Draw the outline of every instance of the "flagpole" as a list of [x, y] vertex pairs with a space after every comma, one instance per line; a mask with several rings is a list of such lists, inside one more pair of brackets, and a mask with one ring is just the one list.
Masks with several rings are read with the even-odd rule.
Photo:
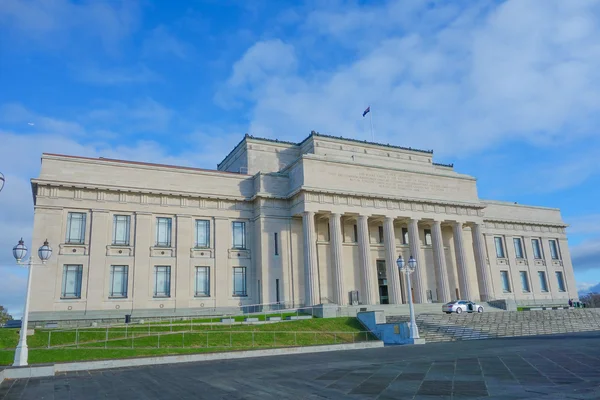
[[375, 142], [374, 135], [373, 127], [373, 123], [372, 118], [373, 112], [371, 109], [369, 113], [370, 115], [370, 121], [371, 131], [372, 141]]

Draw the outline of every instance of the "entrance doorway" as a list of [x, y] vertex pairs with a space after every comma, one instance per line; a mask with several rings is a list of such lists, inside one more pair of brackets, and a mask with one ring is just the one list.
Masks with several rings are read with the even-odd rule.
[[378, 283], [380, 304], [389, 304], [389, 298], [387, 280], [386, 267], [385, 260], [377, 260], [376, 262], [378, 279]]

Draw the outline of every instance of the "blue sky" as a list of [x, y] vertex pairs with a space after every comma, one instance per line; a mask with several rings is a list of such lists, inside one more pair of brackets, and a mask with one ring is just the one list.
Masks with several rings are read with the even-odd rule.
[[0, 198], [0, 255], [4, 275], [0, 283], [0, 303], [20, 315], [25, 275], [13, 266], [10, 251], [19, 237], [30, 238], [32, 207], [29, 179], [37, 175], [41, 152], [106, 157], [213, 168], [246, 133], [283, 140], [300, 141], [313, 130], [338, 136], [370, 140], [368, 121], [360, 116], [368, 104], [372, 107], [376, 141], [433, 150], [437, 162], [454, 163], [457, 171], [478, 177], [479, 197], [561, 208], [569, 227], [571, 249], [578, 283], [583, 289], [600, 283], [600, 123], [600, 0], [425, 1], [421, 0], [329, 1], [133, 1], [3, 0], [0, 9], [0, 169], [8, 179]]

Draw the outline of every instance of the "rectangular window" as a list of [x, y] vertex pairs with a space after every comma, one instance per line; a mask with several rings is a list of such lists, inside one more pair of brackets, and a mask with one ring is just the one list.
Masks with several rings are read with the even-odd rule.
[[109, 297], [114, 298], [127, 298], [128, 280], [128, 266], [111, 266], [110, 275], [110, 288]]
[[528, 281], [527, 272], [525, 271], [520, 271], [520, 274], [521, 284], [523, 292], [530, 292], [529, 282]]
[[170, 289], [171, 267], [169, 266], [155, 266], [155, 278], [154, 293], [154, 297], [170, 297]]
[[357, 243], [358, 241], [358, 237], [357, 226], [355, 223], [353, 226], [354, 238], [354, 242]]
[[236, 221], [232, 222], [233, 238], [233, 248], [240, 249], [246, 249], [245, 222]]
[[195, 297], [210, 297], [210, 267], [196, 267], [196, 274]]
[[516, 258], [523, 259], [521, 258], [525, 258], [524, 255], [523, 249], [522, 242], [521, 238], [513, 238], [514, 245], [515, 249]]
[[83, 244], [85, 241], [85, 237], [86, 213], [80, 213], [70, 212], [68, 214], [67, 223], [66, 244]]
[[278, 239], [278, 234], [276, 231], [274, 234], [274, 253], [275, 255], [279, 255], [279, 251], [278, 246], [279, 248]]
[[196, 241], [195, 248], [210, 248], [210, 220], [196, 220]]
[[495, 246], [496, 250], [496, 257], [499, 258], [505, 258], [505, 254], [503, 242], [502, 237], [494, 237]]
[[171, 218], [158, 217], [157, 220], [157, 224], [156, 247], [171, 247], [171, 240], [172, 222]]
[[327, 234], [326, 241], [330, 241], [331, 239], [330, 225], [328, 221], [327, 226]]
[[81, 298], [82, 273], [83, 267], [82, 265], [65, 265], [63, 268], [63, 276], [61, 298], [68, 299], [77, 299]]
[[556, 240], [549, 240], [549, 242], [551, 257], [554, 260], [559, 260], [560, 258], [558, 247]]
[[115, 215], [113, 223], [113, 245], [130, 245], [130, 215]]
[[378, 228], [379, 238], [379, 243], [383, 243], [384, 241], [384, 231], [383, 226], [379, 226]]
[[402, 244], [404, 244], [405, 245], [409, 243], [408, 238], [408, 229], [406, 228], [402, 228]]
[[561, 292], [565, 292], [566, 291], [562, 272], [558, 271], [555, 273], [557, 279], [559, 291]]
[[504, 293], [510, 293], [511, 291], [509, 276], [508, 271], [500, 271], [501, 275], [502, 287]]
[[532, 245], [535, 259], [542, 259], [542, 253], [539, 239], [532, 239]]
[[432, 244], [431, 231], [430, 229], [424, 229], [425, 245], [430, 245]]
[[548, 292], [547, 282], [546, 277], [546, 275], [544, 271], [538, 271], [538, 275], [540, 283], [541, 292]]
[[246, 267], [233, 267], [233, 296], [247, 296], [246, 287]]

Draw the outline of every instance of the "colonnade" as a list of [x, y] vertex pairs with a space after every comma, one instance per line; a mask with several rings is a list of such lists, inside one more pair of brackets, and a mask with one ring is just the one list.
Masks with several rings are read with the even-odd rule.
[[[416, 259], [418, 266], [411, 278], [413, 285], [413, 298], [415, 303], [423, 303], [427, 301], [426, 289], [423, 283], [425, 263], [421, 256], [421, 244], [419, 236], [419, 224], [427, 224], [432, 230], [432, 245], [438, 302], [448, 302], [452, 298], [449, 286], [448, 275], [442, 233], [442, 220], [421, 220], [414, 218], [397, 218], [404, 222], [408, 221], [408, 242], [411, 255]], [[485, 301], [490, 299], [490, 275], [486, 260], [484, 242], [480, 224], [470, 222], [477, 274], [478, 291], [471, 288], [463, 237], [463, 222], [451, 221], [452, 225], [458, 278], [461, 296], [466, 299], [481, 300]], [[375, 290], [377, 278], [375, 262], [371, 255], [371, 247], [369, 231], [369, 215], [351, 215], [356, 219], [359, 266], [362, 279], [362, 292], [360, 296], [362, 304], [378, 304], [378, 294]], [[315, 226], [315, 212], [307, 211], [303, 213], [305, 287], [306, 305], [320, 304], [318, 281], [317, 244]], [[329, 216], [331, 254], [330, 264], [333, 272], [333, 301], [340, 305], [347, 305], [349, 301], [348, 292], [344, 286], [344, 268], [342, 222], [343, 214], [332, 212]], [[402, 293], [400, 276], [396, 264], [399, 251], [396, 246], [395, 229], [396, 216], [383, 216], [383, 228], [387, 282], [390, 304], [402, 304], [408, 301], [407, 296], [412, 294]]]

